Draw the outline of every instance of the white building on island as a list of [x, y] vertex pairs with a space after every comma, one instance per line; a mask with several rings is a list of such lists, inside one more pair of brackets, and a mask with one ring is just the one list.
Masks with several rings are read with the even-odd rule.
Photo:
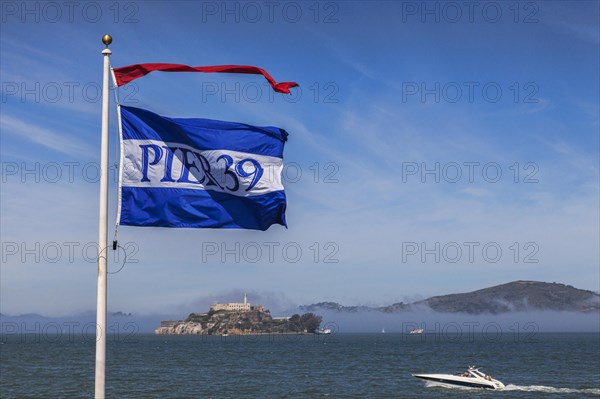
[[210, 310], [215, 312], [220, 311], [228, 311], [247, 312], [253, 310], [264, 311], [264, 307], [261, 305], [253, 306], [249, 303], [247, 298], [247, 294], [245, 292], [244, 297], [244, 303], [216, 303], [210, 306]]

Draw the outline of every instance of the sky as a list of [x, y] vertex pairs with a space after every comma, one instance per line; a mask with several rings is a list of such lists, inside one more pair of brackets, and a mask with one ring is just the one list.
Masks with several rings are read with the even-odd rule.
[[0, 271], [0, 312], [7, 314], [38, 313], [56, 317], [96, 309], [96, 245], [98, 234], [99, 174], [103, 34], [113, 35], [111, 65], [116, 67], [148, 62], [181, 63], [195, 66], [230, 64], [255, 65], [265, 69], [278, 81], [296, 81], [301, 86], [288, 95], [272, 92], [260, 75], [153, 73], [111, 93], [109, 242], [114, 238], [116, 207], [117, 120], [115, 100], [171, 117], [196, 117], [282, 127], [290, 134], [283, 156], [288, 228], [276, 224], [267, 231], [119, 227], [119, 251], [109, 256], [108, 308], [136, 314], [187, 314], [207, 300], [234, 300], [231, 294], [245, 292], [281, 307], [332, 300], [347, 305], [382, 305], [442, 294], [465, 292], [518, 280], [558, 282], [600, 292], [599, 139], [600, 9], [597, 1], [465, 2], [301, 2], [139, 1], [105, 2], [7, 2], [2, 2], [0, 36], [1, 110], [0, 114], [2, 179], [0, 197], [2, 260]]

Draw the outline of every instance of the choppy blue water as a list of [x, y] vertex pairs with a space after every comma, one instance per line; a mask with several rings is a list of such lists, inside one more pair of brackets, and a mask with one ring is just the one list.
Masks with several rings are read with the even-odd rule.
[[[232, 336], [226, 337], [127, 335], [109, 337], [107, 352], [107, 398], [399, 398], [600, 398], [600, 338], [598, 334], [538, 334], [533, 337], [504, 336], [498, 339], [479, 336], [459, 337], [442, 337], [430, 334], [416, 336], [389, 334], [334, 334], [327, 336]], [[94, 389], [94, 341], [76, 336], [15, 336], [3, 336], [0, 348], [0, 398], [92, 398]], [[507, 385], [504, 391], [434, 387], [428, 387], [410, 375], [416, 372], [456, 373], [474, 363]]]

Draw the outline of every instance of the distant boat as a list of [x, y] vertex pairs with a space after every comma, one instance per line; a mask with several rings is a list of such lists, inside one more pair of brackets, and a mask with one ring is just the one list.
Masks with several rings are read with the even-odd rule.
[[385, 328], [382, 328], [382, 329], [381, 333], [384, 334], [385, 334]]
[[314, 332], [317, 334], [321, 334], [325, 335], [333, 333], [332, 332], [332, 330], [328, 328], [319, 328]]
[[426, 331], [422, 328], [416, 328], [418, 329], [414, 329], [409, 332], [409, 334], [422, 334]]

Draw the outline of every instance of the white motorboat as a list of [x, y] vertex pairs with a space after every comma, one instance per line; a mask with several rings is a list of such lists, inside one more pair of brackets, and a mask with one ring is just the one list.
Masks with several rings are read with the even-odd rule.
[[424, 334], [425, 330], [422, 328], [416, 328], [418, 329], [414, 329], [409, 332], [409, 334], [415, 335], [416, 334]]
[[325, 335], [333, 333], [331, 332], [333, 331], [329, 328], [319, 328], [314, 332], [317, 334], [321, 334]]
[[475, 367], [471, 365], [466, 372], [454, 375], [450, 374], [411, 374], [415, 377], [423, 380], [441, 385], [466, 387], [473, 388], [496, 389], [501, 389], [505, 387], [503, 383], [480, 371]]

